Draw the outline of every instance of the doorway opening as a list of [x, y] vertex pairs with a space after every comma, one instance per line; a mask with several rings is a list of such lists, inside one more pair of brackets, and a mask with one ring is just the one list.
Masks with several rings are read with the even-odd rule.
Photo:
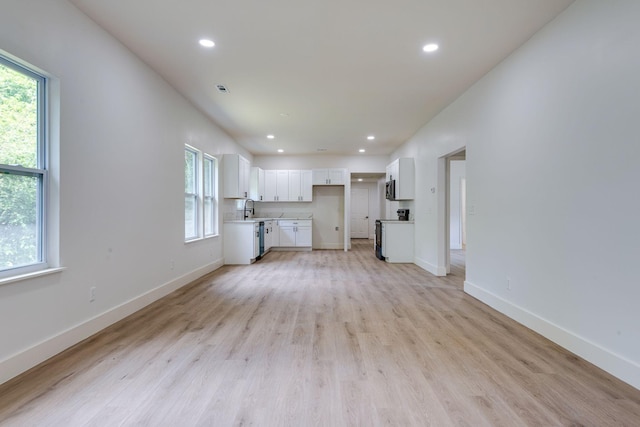
[[350, 231], [349, 235], [353, 242], [358, 242], [373, 245], [375, 238], [375, 219], [385, 218], [382, 210], [385, 202], [384, 193], [385, 172], [373, 173], [369, 172], [365, 173], [352, 172], [350, 183]]
[[440, 194], [439, 203], [439, 225], [440, 235], [438, 248], [442, 269], [449, 275], [461, 276], [463, 280], [466, 276], [466, 237], [467, 233], [466, 202], [467, 186], [466, 171], [466, 149], [462, 148], [439, 159], [440, 179], [439, 185]]

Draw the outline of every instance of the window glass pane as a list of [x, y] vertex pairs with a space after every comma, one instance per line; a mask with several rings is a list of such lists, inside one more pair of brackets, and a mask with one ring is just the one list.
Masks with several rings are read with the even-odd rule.
[[197, 158], [197, 154], [191, 150], [185, 149], [185, 193], [196, 193], [196, 188]]
[[197, 196], [185, 195], [185, 239], [189, 239], [194, 238], [198, 236], [197, 229]]
[[32, 264], [41, 261], [40, 252], [40, 215], [39, 190], [41, 177], [27, 176], [8, 174], [0, 174], [0, 234], [0, 270]]
[[212, 166], [213, 162], [211, 159], [205, 158], [204, 161], [204, 197], [208, 197], [212, 195], [212, 172], [213, 168]]
[[209, 235], [214, 234], [214, 228], [213, 205], [213, 200], [210, 198], [204, 198], [204, 215], [205, 235]]
[[38, 80], [16, 71], [0, 63], [0, 164], [19, 165], [29, 168], [38, 168]]

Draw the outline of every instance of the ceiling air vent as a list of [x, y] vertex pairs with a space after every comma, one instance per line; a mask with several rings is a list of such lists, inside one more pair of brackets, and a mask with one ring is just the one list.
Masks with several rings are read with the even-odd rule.
[[317, 148], [318, 153], [319, 152], [323, 152], [327, 151], [327, 148]]
[[217, 90], [222, 93], [227, 93], [229, 92], [227, 88], [223, 85], [221, 84], [217, 84], [219, 85], [216, 85]]

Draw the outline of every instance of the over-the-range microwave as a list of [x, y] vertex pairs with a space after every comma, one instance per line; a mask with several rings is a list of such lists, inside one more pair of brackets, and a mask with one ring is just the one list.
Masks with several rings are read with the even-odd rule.
[[396, 198], [396, 180], [390, 180], [386, 182], [386, 199], [389, 200], [395, 200]]

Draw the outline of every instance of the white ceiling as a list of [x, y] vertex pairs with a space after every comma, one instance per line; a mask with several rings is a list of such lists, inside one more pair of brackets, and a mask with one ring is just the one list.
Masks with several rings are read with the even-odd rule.
[[[251, 152], [258, 155], [273, 154], [281, 147], [288, 154], [311, 154], [315, 153], [357, 155], [360, 148], [366, 148], [366, 154], [385, 155], [416, 133], [418, 129], [569, 5], [573, 0], [186, 0], [69, 0], [146, 62], [195, 105]], [[439, 43], [440, 49], [431, 55], [422, 52], [422, 46], [430, 42]], [[202, 48], [197, 40], [207, 37], [217, 44], [213, 49]], [[216, 84], [224, 84], [230, 93], [218, 93]], [[372, 142], [365, 139], [370, 133], [377, 137]], [[274, 134], [276, 139], [268, 140], [266, 134]]]

